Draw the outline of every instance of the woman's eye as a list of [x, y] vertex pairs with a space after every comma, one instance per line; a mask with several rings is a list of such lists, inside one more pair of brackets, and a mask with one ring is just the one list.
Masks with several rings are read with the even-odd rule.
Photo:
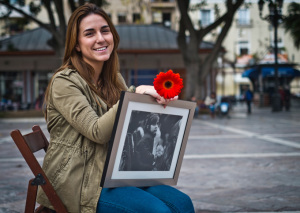
[[109, 33], [110, 32], [110, 28], [106, 27], [102, 29], [101, 32], [104, 33]]
[[84, 34], [86, 35], [84, 36], [90, 36], [94, 34], [92, 32], [88, 32]]

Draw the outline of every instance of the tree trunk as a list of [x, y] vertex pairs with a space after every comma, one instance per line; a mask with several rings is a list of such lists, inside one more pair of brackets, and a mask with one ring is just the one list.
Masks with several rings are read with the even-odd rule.
[[[204, 83], [211, 69], [221, 50], [221, 45], [229, 30], [232, 23], [233, 17], [235, 13], [244, 1], [245, 0], [235, 0], [237, 1], [229, 0], [225, 1], [226, 6], [227, 10], [224, 14], [213, 23], [206, 27], [199, 30], [196, 30], [189, 16], [188, 11], [190, 0], [181, 1], [183, 0], [176, 0], [181, 14], [179, 31], [178, 35], [177, 40], [178, 45], [181, 51], [186, 69], [186, 78], [185, 99], [189, 99], [193, 96], [199, 99], [203, 96], [202, 92], [204, 87]], [[204, 37], [214, 29], [222, 24], [224, 23], [222, 30], [218, 37], [213, 49], [203, 61], [200, 60], [198, 49]], [[190, 32], [189, 33], [189, 39], [187, 39], [186, 31]]]
[[194, 96], [196, 95], [197, 88], [197, 84], [195, 84], [195, 79], [199, 78], [198, 77], [198, 73], [199, 61], [189, 61], [188, 63], [187, 61], [185, 65], [186, 69], [186, 74], [185, 91], [185, 99], [189, 99]]

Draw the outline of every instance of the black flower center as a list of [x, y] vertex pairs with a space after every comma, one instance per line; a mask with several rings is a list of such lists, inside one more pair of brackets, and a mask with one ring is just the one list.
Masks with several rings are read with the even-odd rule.
[[170, 81], [166, 81], [164, 85], [166, 89], [167, 88], [168, 89], [172, 87], [173, 83]]

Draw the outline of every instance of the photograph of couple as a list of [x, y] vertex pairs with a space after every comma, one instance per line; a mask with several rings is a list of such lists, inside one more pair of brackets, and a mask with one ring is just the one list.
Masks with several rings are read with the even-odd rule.
[[120, 162], [119, 171], [169, 171], [171, 166], [182, 119], [182, 116], [178, 115], [165, 114], [148, 112], [133, 110], [131, 115]]

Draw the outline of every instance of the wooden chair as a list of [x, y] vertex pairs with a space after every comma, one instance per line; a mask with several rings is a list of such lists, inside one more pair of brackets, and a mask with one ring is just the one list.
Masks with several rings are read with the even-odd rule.
[[46, 195], [53, 206], [58, 213], [67, 213], [67, 211], [61, 200], [56, 193], [54, 189], [33, 153], [34, 153], [42, 149], [46, 152], [49, 145], [49, 143], [47, 139], [39, 126], [36, 125], [32, 127], [33, 132], [32, 132], [23, 136], [19, 130], [15, 130], [11, 132], [11, 136], [24, 158], [33, 173], [35, 177], [29, 181], [25, 209], [25, 213], [30, 213], [54, 212], [49, 209], [42, 206], [42, 205], [35, 209], [38, 186], [41, 186]]

